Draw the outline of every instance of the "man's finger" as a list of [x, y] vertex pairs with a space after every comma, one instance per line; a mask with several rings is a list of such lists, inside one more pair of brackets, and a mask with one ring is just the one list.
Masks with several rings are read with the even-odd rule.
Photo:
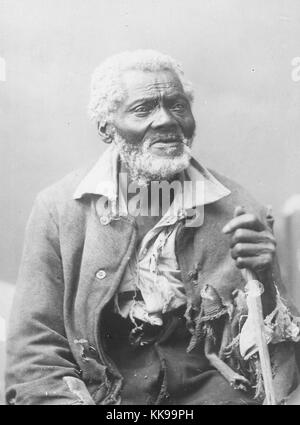
[[270, 243], [274, 244], [275, 247], [276, 245], [276, 241], [274, 236], [269, 232], [271, 231], [264, 231], [258, 232], [254, 230], [240, 228], [235, 231], [232, 236], [230, 243], [230, 248], [233, 248], [236, 244], [241, 243], [250, 243], [254, 244], [263, 243]]
[[264, 269], [269, 266], [272, 262], [273, 256], [272, 258], [272, 254], [268, 253], [262, 255], [258, 257], [237, 257], [236, 262], [236, 266], [241, 269], [247, 268], [248, 269], [255, 271], [259, 271]]
[[275, 248], [273, 244], [269, 243], [261, 243], [257, 244], [247, 243], [239, 243], [234, 246], [234, 247], [231, 252], [232, 258], [235, 259], [239, 257], [257, 257], [262, 256], [265, 254], [274, 254], [275, 250]]
[[236, 206], [234, 210], [233, 217], [237, 217], [242, 215], [245, 214], [246, 210], [245, 211], [245, 207], [241, 206]]
[[245, 213], [234, 218], [228, 223], [226, 224], [222, 230], [225, 234], [231, 233], [240, 228], [243, 228], [252, 230], [261, 231], [265, 229], [264, 225], [263, 225], [255, 215], [247, 213]]

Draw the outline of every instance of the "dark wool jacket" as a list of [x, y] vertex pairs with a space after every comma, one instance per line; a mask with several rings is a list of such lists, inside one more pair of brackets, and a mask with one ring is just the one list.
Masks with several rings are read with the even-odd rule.
[[[100, 221], [101, 212], [96, 207], [97, 195], [85, 196], [78, 200], [72, 198], [75, 189], [86, 173], [82, 170], [71, 174], [56, 184], [40, 193], [36, 200], [27, 226], [24, 250], [11, 317], [7, 346], [6, 396], [9, 404], [115, 404], [120, 402], [119, 391], [123, 380], [103, 349], [101, 326], [103, 309], [116, 293], [126, 266], [134, 251], [137, 230], [133, 221], [126, 217], [106, 223]], [[243, 276], [230, 256], [229, 238], [221, 233], [222, 227], [233, 217], [234, 207], [241, 205], [265, 219], [264, 211], [239, 185], [215, 173], [219, 181], [232, 191], [230, 195], [218, 201], [205, 206], [204, 224], [198, 228], [182, 226], [177, 235], [176, 253], [189, 302], [189, 308], [199, 311], [201, 289], [207, 282], [216, 289], [225, 306], [232, 306], [234, 314], [239, 314], [238, 305], [234, 303], [235, 290], [244, 288]], [[265, 314], [271, 313], [275, 305], [275, 293], [272, 285], [267, 286], [263, 298]], [[286, 392], [290, 391], [295, 371], [292, 360], [292, 374], [287, 376]], [[273, 272], [273, 279], [282, 291], [278, 269], [275, 264]], [[234, 330], [226, 343], [234, 342], [236, 331]], [[289, 361], [294, 354], [289, 351]]]

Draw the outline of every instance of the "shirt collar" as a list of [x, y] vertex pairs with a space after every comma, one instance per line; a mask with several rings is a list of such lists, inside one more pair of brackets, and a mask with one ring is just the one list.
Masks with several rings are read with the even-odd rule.
[[[76, 189], [73, 196], [74, 199], [79, 199], [85, 195], [90, 194], [101, 195], [106, 197], [112, 201], [116, 201], [118, 194], [118, 182], [117, 175], [119, 154], [114, 145], [110, 145], [100, 157], [96, 163], [80, 183]], [[189, 180], [193, 182], [197, 182], [198, 187], [202, 189], [199, 197], [197, 195], [196, 205], [193, 205], [193, 198], [190, 193], [186, 198], [189, 209], [193, 206], [201, 206], [215, 202], [231, 193], [230, 190], [221, 183], [204, 167], [193, 157], [186, 171]]]
[[88, 194], [102, 195], [111, 200], [115, 200], [117, 197], [117, 176], [118, 154], [113, 145], [110, 145], [100, 157], [96, 163], [80, 183], [73, 194], [73, 199], [79, 199]]

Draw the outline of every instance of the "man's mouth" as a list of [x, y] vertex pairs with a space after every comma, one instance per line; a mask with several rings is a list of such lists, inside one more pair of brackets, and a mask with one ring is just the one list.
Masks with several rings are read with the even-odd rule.
[[182, 153], [183, 147], [183, 142], [180, 138], [164, 139], [160, 138], [159, 140], [156, 140], [152, 142], [150, 148], [153, 152], [160, 156], [176, 156]]
[[170, 137], [166, 138], [162, 137], [158, 138], [151, 142], [151, 146], [155, 145], [155, 147], [159, 148], [159, 147], [163, 148], [168, 147], [172, 148], [173, 147], [178, 147], [178, 145], [182, 143], [182, 141], [180, 137], [176, 137], [176, 136], [174, 137]]
[[151, 146], [155, 146], [157, 148], [177, 148], [182, 142], [178, 140], [179, 141], [160, 141], [153, 142]]

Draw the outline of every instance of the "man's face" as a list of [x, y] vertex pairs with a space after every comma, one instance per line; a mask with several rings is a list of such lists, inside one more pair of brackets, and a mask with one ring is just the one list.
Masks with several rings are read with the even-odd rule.
[[141, 148], [147, 142], [147, 151], [157, 157], [173, 158], [182, 154], [184, 149], [183, 140], [192, 138], [195, 128], [195, 122], [191, 110], [189, 101], [184, 92], [181, 84], [179, 80], [172, 71], [163, 71], [151, 72], [136, 70], [129, 70], [123, 74], [123, 82], [127, 95], [124, 101], [120, 106], [114, 116], [113, 124], [118, 133], [128, 144], [132, 145], [136, 148]]

